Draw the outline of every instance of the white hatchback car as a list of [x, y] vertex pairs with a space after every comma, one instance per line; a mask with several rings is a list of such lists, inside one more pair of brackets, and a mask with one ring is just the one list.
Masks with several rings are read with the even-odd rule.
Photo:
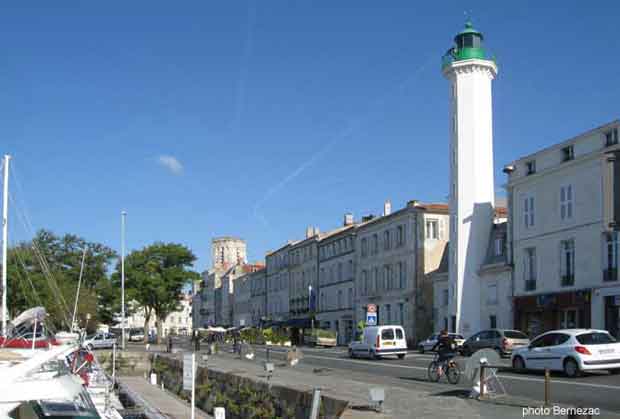
[[520, 370], [526, 369], [541, 370], [547, 369], [551, 370], [562, 371], [569, 377], [577, 377], [582, 371], [607, 370], [613, 374], [620, 373], [620, 343], [605, 330], [583, 329], [564, 329], [547, 332], [537, 337], [527, 346], [514, 349], [511, 357], [513, 369]]

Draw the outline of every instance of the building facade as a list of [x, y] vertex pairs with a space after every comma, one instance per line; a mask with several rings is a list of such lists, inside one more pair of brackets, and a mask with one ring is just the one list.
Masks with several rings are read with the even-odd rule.
[[620, 178], [618, 134], [620, 121], [610, 123], [515, 161], [506, 167], [510, 200], [510, 235], [514, 265], [514, 326], [532, 335], [554, 328], [590, 327], [606, 329], [618, 337], [619, 325], [620, 290], [618, 272], [618, 232], [620, 225]]
[[267, 254], [266, 261], [267, 309], [267, 319], [273, 321], [286, 321], [289, 317], [289, 249], [295, 242], [287, 243], [287, 244], [275, 251]]
[[313, 227], [308, 227], [306, 231], [305, 239], [297, 242], [289, 247], [288, 253], [289, 269], [289, 322], [291, 330], [291, 335], [293, 343], [299, 343], [303, 340], [300, 335], [304, 329], [311, 328], [311, 324], [316, 311], [315, 306], [312, 302], [318, 286], [318, 244], [320, 236], [317, 228]]
[[260, 327], [267, 318], [267, 302], [266, 279], [266, 267], [249, 274], [250, 289], [251, 325], [255, 327]]
[[386, 203], [383, 216], [363, 218], [356, 231], [356, 248], [359, 253], [356, 271], [357, 286], [355, 295], [356, 319], [364, 319], [368, 303], [377, 305], [378, 324], [399, 324], [403, 326], [410, 343], [426, 338], [432, 332], [433, 300], [433, 289], [432, 280], [427, 274], [438, 269], [448, 240], [448, 206], [439, 204], [421, 204], [416, 201], [411, 201], [403, 208], [391, 213], [391, 204]]
[[251, 294], [251, 273], [246, 273], [236, 278], [234, 285], [234, 289], [232, 301], [233, 321], [232, 323], [233, 327], [243, 327], [252, 325]]
[[338, 344], [345, 345], [352, 341], [355, 337], [355, 311], [354, 306], [355, 296], [357, 255], [356, 250], [356, 225], [351, 214], [346, 214], [344, 220], [344, 226], [322, 237], [318, 245], [318, 283], [312, 283], [312, 289], [318, 290], [319, 301], [316, 322], [318, 327], [331, 330], [337, 333]]

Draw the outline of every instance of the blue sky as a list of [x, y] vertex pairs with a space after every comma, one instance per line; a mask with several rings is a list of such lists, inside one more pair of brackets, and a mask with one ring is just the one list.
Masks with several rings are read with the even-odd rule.
[[[228, 2], [111, 1], [40, 2], [5, 4], [0, 15], [2, 61], [0, 68], [0, 152], [13, 154], [16, 180], [12, 187], [20, 211], [27, 212], [34, 229], [44, 227], [59, 233], [72, 232], [120, 249], [120, 210], [127, 210], [127, 247], [133, 249], [157, 240], [186, 243], [199, 257], [196, 267], [201, 270], [209, 265], [210, 238], [220, 235], [238, 235], [247, 240], [251, 260], [263, 259], [265, 251], [302, 236], [308, 224], [327, 230], [340, 224], [345, 211], [360, 215], [379, 212], [388, 197], [398, 209], [408, 200], [443, 201], [448, 193], [448, 87], [440, 72], [440, 58], [464, 24], [463, 2], [418, 2], [253, 0]], [[620, 59], [616, 51], [620, 3], [552, 2], [557, 5], [526, 2], [471, 2], [466, 5], [476, 27], [486, 35], [486, 47], [497, 55], [500, 74], [494, 85], [494, 140], [497, 189], [504, 182], [500, 167], [516, 158], [617, 118], [620, 93]], [[10, 235], [13, 241], [29, 237], [13, 207]]]

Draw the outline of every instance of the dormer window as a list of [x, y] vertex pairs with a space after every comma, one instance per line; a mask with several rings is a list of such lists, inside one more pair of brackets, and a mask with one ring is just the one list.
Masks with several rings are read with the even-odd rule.
[[532, 174], [536, 173], [536, 164], [535, 160], [532, 160], [525, 163], [526, 169], [526, 175], [532, 175]]
[[605, 140], [606, 138], [605, 144], [607, 147], [618, 144], [618, 128], [613, 128], [613, 129], [605, 133]]
[[574, 145], [570, 145], [563, 148], [562, 149], [562, 154], [563, 162], [569, 161], [574, 159]]

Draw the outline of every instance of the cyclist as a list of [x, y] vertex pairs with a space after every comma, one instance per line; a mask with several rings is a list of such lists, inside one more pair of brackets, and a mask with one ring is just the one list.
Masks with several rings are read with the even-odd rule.
[[437, 363], [441, 365], [444, 363], [449, 366], [451, 359], [455, 357], [455, 343], [453, 338], [449, 335], [447, 330], [443, 329], [440, 333], [437, 342], [430, 351], [437, 351], [438, 355]]

